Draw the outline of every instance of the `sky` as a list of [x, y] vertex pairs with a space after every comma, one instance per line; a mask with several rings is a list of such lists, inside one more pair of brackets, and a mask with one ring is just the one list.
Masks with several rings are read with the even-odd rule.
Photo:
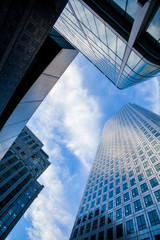
[[30, 120], [27, 125], [33, 132], [44, 144], [43, 150], [49, 155], [49, 160], [51, 164], [38, 180], [45, 187], [6, 239], [8, 240], [65, 240], [69, 239], [74, 222], [89, 173], [96, 151], [105, 122], [111, 117], [123, 106], [128, 103], [135, 103], [160, 115], [160, 78], [155, 78], [124, 90], [119, 90], [91, 63], [83, 56], [83, 55], [79, 54], [65, 72], [43, 102]]

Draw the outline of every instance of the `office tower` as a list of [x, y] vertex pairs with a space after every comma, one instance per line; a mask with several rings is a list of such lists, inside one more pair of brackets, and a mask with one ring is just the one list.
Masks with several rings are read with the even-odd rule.
[[56, 30], [60, 32], [69, 42], [83, 54], [109, 78], [119, 89], [123, 89], [151, 78], [160, 72], [160, 34], [159, 30], [160, 18], [159, 19], [160, 11], [160, 1], [156, 0], [147, 1], [135, 0], [122, 1], [118, 0], [69, 0], [69, 1], [54, 26]]
[[160, 116], [149, 111], [135, 104], [127, 104], [116, 114], [112, 118], [106, 122], [91, 170], [74, 225], [70, 239], [83, 240], [112, 240], [117, 239], [152, 240], [156, 240], [160, 239], [160, 163]]
[[42, 149], [43, 144], [26, 126], [20, 134], [3, 158], [0, 162], [0, 238], [1, 240], [5, 239], [15, 225], [23, 215], [28, 208], [43, 188], [43, 185], [39, 184], [37, 179], [45, 170], [50, 164], [48, 160], [48, 156]]
[[21, 2], [17, 0], [5, 0], [0, 5], [0, 88], [0, 159], [1, 159], [19, 134], [38, 107], [75, 57], [77, 55], [77, 51], [61, 36], [55, 30], [51, 30], [53, 25], [62, 11], [68, 0], [51, 0], [41, 1], [35, 0], [23, 1]]

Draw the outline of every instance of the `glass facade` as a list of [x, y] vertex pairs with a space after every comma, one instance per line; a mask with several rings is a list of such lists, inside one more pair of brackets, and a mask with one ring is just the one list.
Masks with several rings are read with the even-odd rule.
[[[76, 48], [83, 54], [108, 77], [118, 88], [123, 89], [137, 83], [142, 82], [158, 74], [160, 70], [160, 56], [155, 59], [159, 59], [157, 63], [146, 58], [147, 53], [153, 49], [149, 46], [143, 46], [143, 50], [141, 53], [136, 47], [136, 38], [138, 34], [134, 28], [134, 22], [140, 30], [141, 27], [139, 21], [137, 23], [135, 18], [139, 19], [138, 13], [141, 16], [144, 9], [138, 5], [137, 1], [122, 1], [112, 0], [108, 1], [101, 7], [102, 1], [93, 1], [69, 0], [69, 1], [56, 23], [55, 23], [54, 28], [58, 31]], [[146, 31], [148, 34], [157, 39], [157, 47], [159, 47], [160, 32], [155, 30], [154, 26], [158, 26], [159, 17], [158, 17], [159, 9]], [[97, 8], [101, 9], [102, 13], [97, 14], [93, 9], [86, 4], [87, 3], [93, 4], [93, 2], [97, 2], [95, 4]], [[108, 19], [114, 18], [115, 25], [118, 27], [113, 27], [113, 26]], [[122, 28], [125, 33], [121, 34], [117, 29], [121, 29]], [[126, 24], [131, 27], [124, 30]], [[144, 21], [148, 14], [144, 13]], [[115, 18], [119, 15], [120, 20]], [[124, 26], [120, 25], [125, 22]], [[148, 9], [152, 7], [153, 6], [149, 6]], [[123, 36], [126, 34], [126, 37]]]
[[48, 160], [48, 156], [41, 148], [42, 144], [36, 136], [26, 127], [25, 127], [3, 158], [0, 162], [0, 239], [4, 240], [14, 226], [28, 208], [33, 201], [37, 196], [42, 189], [44, 187], [38, 183], [37, 179], [44, 171], [50, 164]]
[[134, 104], [127, 104], [114, 116], [106, 122], [91, 170], [74, 225], [70, 239], [83, 240], [81, 239], [89, 240], [93, 239], [97, 240], [114, 239], [134, 239], [142, 240], [146, 239], [151, 240], [157, 239], [160, 232], [160, 188], [159, 165], [158, 160], [160, 156], [160, 131], [158, 115], [157, 115]]

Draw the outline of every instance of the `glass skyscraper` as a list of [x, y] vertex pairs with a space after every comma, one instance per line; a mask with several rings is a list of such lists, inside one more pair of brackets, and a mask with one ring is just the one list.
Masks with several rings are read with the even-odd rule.
[[83, 54], [109, 78], [119, 89], [123, 89], [146, 80], [157, 75], [160, 71], [160, 33], [159, 29], [160, 19], [159, 17], [160, 13], [160, 1], [154, 0], [155, 1], [119, 0], [69, 0], [65, 8], [53, 27], [58, 31], [76, 48]]
[[112, 240], [116, 239], [149, 240], [156, 240], [160, 239], [160, 153], [160, 116], [149, 111], [135, 104], [127, 104], [116, 114], [112, 118], [106, 122], [91, 170], [78, 212], [71, 235], [70, 239], [83, 240]]
[[5, 239], [8, 234], [23, 215], [28, 208], [41, 191], [43, 187], [37, 180], [37, 179], [45, 170], [50, 164], [48, 160], [48, 155], [41, 149], [43, 145], [41, 141], [26, 127], [25, 127], [20, 134], [13, 144], [7, 152], [4, 157], [0, 162], [0, 238], [1, 240]]

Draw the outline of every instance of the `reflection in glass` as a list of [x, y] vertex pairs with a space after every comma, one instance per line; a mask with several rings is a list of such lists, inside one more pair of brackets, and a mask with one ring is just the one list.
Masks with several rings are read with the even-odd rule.
[[160, 22], [160, 8], [159, 8], [156, 14], [150, 24], [147, 30], [147, 32], [151, 34], [151, 36], [152, 36], [157, 40], [159, 40], [160, 38], [160, 26], [159, 28]]

